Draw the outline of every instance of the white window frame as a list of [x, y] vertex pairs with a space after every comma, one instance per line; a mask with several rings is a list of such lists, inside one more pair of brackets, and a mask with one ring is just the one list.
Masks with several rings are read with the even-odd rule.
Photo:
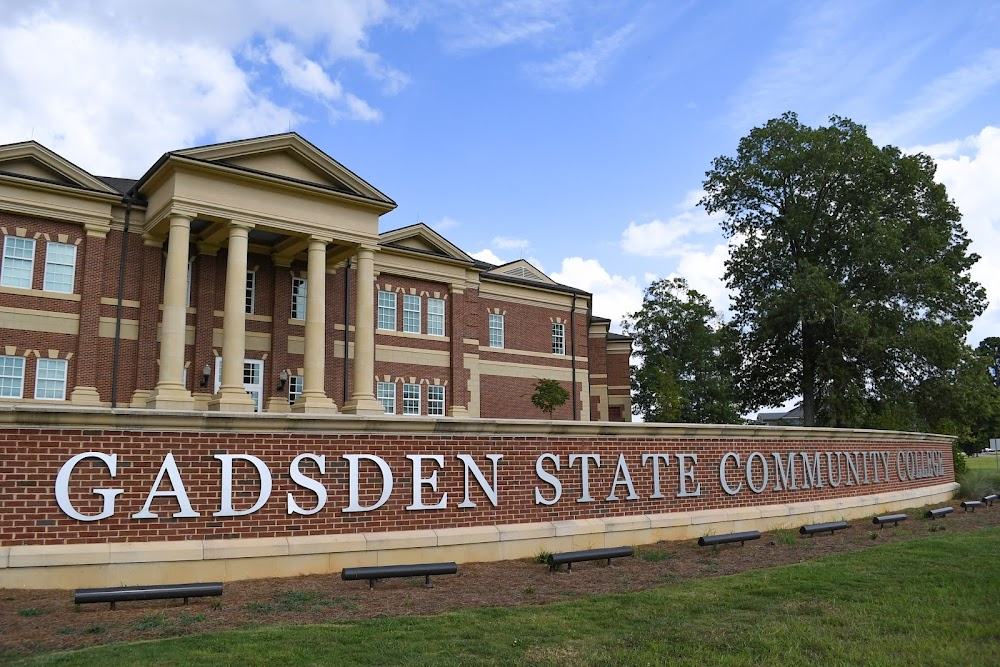
[[403, 385], [403, 415], [421, 415], [421, 385], [407, 383]]
[[254, 269], [247, 270], [246, 285], [246, 297], [245, 314], [254, 314], [255, 310], [255, 298], [256, 276], [256, 270]]
[[488, 321], [489, 331], [489, 347], [500, 349], [504, 349], [504, 314], [489, 313]]
[[298, 375], [290, 375], [288, 378], [288, 401], [290, 405], [295, 403], [302, 394], [304, 386], [304, 376]]
[[444, 385], [429, 385], [427, 395], [427, 414], [430, 416], [444, 416], [445, 412], [445, 389]]
[[[68, 363], [66, 359], [60, 359], [38, 358], [36, 366], [36, 372], [34, 396], [35, 400], [65, 400], [68, 369]], [[48, 375], [53, 372], [59, 373], [61, 369], [61, 377]]]
[[[29, 289], [33, 287], [34, 260], [35, 252], [35, 239], [7, 235], [4, 239], [2, 255], [0, 259], [0, 286]], [[14, 271], [22, 272], [26, 269], [27, 275], [27, 281], [25, 285], [23, 278], [12, 275]]]
[[186, 307], [191, 307], [192, 286], [193, 268], [194, 258], [191, 258], [188, 263], [187, 267], [186, 302]]
[[565, 325], [561, 323], [552, 322], [552, 354], [565, 355]]
[[384, 410], [384, 414], [396, 414], [396, 387], [395, 383], [389, 382], [378, 382], [376, 389], [376, 397], [382, 403]]
[[[19, 399], [23, 398], [25, 367], [25, 357], [21, 356], [7, 355], [0, 355], [0, 398], [10, 398]], [[16, 387], [16, 393], [13, 391]]]
[[[43, 290], [52, 292], [72, 294], [74, 291], [77, 254], [77, 246], [72, 244], [49, 241], [46, 244], [46, 253], [43, 278]], [[58, 252], [63, 250], [69, 251], [69, 257], [63, 261], [58, 261], [52, 257], [54, 251]], [[68, 287], [65, 283], [65, 274], [56, 272], [62, 271], [66, 272], [68, 269]]]
[[390, 291], [378, 290], [377, 313], [377, 328], [383, 330], [388, 330], [395, 331], [397, 324], [396, 312], [397, 302], [396, 293]]
[[428, 298], [427, 303], [427, 335], [445, 336], [445, 300], [434, 298]]
[[300, 320], [305, 320], [307, 316], [307, 305], [308, 283], [307, 279], [298, 277], [293, 277], [291, 291], [291, 319]]
[[403, 294], [403, 331], [409, 333], [421, 333], [421, 297], [417, 295]]

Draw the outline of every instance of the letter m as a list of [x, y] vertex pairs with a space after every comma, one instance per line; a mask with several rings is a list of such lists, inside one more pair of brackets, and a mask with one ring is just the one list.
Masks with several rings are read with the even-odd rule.
[[775, 486], [773, 491], [792, 490], [799, 490], [795, 478], [795, 457], [798, 455], [794, 452], [787, 453], [787, 464], [783, 464], [780, 452], [772, 452], [778, 474]]
[[802, 459], [803, 469], [803, 489], [814, 488], [820, 488], [824, 486], [820, 470], [821, 466], [821, 453], [816, 452], [812, 461], [807, 454], [803, 452], [800, 455]]

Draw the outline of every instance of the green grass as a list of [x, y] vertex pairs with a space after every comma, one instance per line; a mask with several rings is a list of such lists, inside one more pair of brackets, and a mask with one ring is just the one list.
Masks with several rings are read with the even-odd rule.
[[977, 457], [966, 457], [967, 466], [969, 470], [985, 470], [1000, 471], [998, 467], [998, 460], [1000, 458], [993, 455], [981, 455]]
[[1000, 653], [1000, 635], [995, 628], [996, 599], [1000, 599], [1000, 577], [984, 576], [983, 568], [994, 559], [1000, 529], [993, 528], [960, 534], [942, 534], [779, 568], [753, 571], [735, 576], [697, 580], [640, 593], [606, 596], [545, 606], [455, 612], [432, 617], [377, 618], [323, 626], [261, 627], [130, 644], [111, 645], [72, 653], [39, 655], [22, 663], [29, 665], [280, 665], [345, 664], [372, 665], [474, 665], [497, 664], [574, 665], [816, 665], [983, 665]]

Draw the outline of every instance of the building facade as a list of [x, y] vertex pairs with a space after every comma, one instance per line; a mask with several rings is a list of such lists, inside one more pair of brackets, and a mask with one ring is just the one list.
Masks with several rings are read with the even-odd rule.
[[500, 266], [479, 262], [422, 223], [379, 234], [379, 217], [396, 207], [389, 198], [294, 133], [168, 152], [138, 180], [94, 176], [33, 141], [0, 147], [0, 404], [31, 402], [150, 409], [413, 415], [435, 417], [542, 418], [529, 400], [535, 381], [556, 378], [573, 397], [553, 417], [586, 421], [630, 421], [629, 372], [630, 338], [609, 332], [610, 321], [591, 314], [591, 294], [553, 281], [523, 259]]

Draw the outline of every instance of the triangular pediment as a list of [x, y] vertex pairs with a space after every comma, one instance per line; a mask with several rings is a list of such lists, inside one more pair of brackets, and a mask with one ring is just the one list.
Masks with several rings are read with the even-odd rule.
[[488, 275], [500, 275], [513, 278], [521, 279], [548, 285], [556, 285], [557, 283], [547, 276], [540, 270], [525, 260], [521, 259], [497, 267], [485, 273]]
[[113, 194], [117, 194], [110, 186], [49, 149], [34, 141], [30, 141], [0, 146], [0, 172], [34, 181], [76, 188], [80, 188]]
[[474, 261], [470, 256], [439, 234], [423, 223], [413, 225], [380, 234], [379, 241], [380, 245], [411, 250], [419, 252], [471, 263]]
[[177, 151], [173, 154], [231, 166], [298, 182], [319, 186], [395, 206], [392, 200], [335, 160], [324, 153], [295, 133], [288, 133], [272, 136], [210, 145]]

